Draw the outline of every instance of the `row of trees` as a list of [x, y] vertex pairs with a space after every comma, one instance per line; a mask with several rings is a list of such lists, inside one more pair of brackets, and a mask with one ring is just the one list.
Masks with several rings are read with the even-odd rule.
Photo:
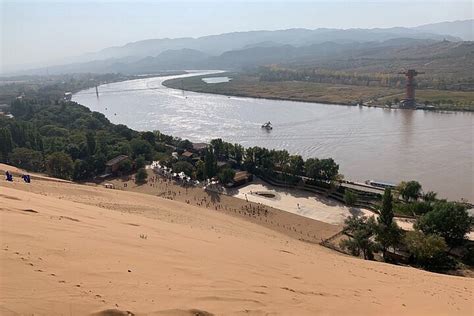
[[53, 176], [66, 179], [81, 180], [89, 179], [104, 173], [107, 161], [119, 155], [128, 155], [130, 159], [122, 163], [121, 168], [123, 172], [128, 172], [135, 168], [139, 168], [144, 165], [146, 161], [157, 160], [164, 156], [170, 156], [174, 145], [179, 145], [183, 143], [181, 139], [162, 134], [158, 132], [136, 132], [123, 125], [114, 125], [101, 113], [91, 111], [85, 107], [73, 102], [54, 102], [50, 104], [38, 104], [34, 98], [26, 100], [15, 100], [11, 105], [11, 111], [14, 115], [13, 119], [4, 118], [0, 119], [0, 160], [31, 171], [46, 172]]
[[215, 162], [221, 160], [233, 162], [237, 167], [253, 173], [265, 176], [281, 178], [290, 181], [299, 181], [303, 175], [316, 181], [331, 181], [336, 179], [339, 174], [339, 165], [331, 158], [324, 159], [310, 158], [305, 161], [300, 155], [291, 155], [287, 150], [271, 150], [257, 146], [246, 148], [238, 144], [233, 144], [222, 141], [222, 139], [214, 139], [211, 142], [205, 156], [204, 164], [205, 168], [204, 172], [207, 176], [215, 174]]
[[[179, 156], [178, 160], [170, 158], [162, 161], [165, 165], [172, 167], [173, 171], [178, 173], [183, 172], [187, 175], [199, 180], [209, 179], [215, 177], [219, 179], [221, 183], [229, 183], [233, 178], [235, 174], [234, 169], [238, 169], [245, 170], [251, 173], [269, 177], [283, 179], [287, 181], [300, 181], [302, 176], [308, 177], [314, 181], [331, 181], [338, 177], [339, 166], [331, 158], [325, 159], [310, 158], [305, 161], [300, 155], [291, 155], [285, 150], [271, 150], [257, 146], [253, 147], [245, 148], [239, 144], [234, 144], [226, 142], [221, 139], [213, 139], [202, 155], [199, 160]], [[182, 149], [190, 149], [186, 147]]]
[[464, 247], [464, 259], [472, 264], [472, 249], [465, 248], [467, 234], [471, 231], [472, 219], [469, 215], [464, 204], [433, 199], [433, 193], [429, 194], [433, 208], [418, 218], [414, 227], [414, 231], [405, 232], [401, 230], [393, 219], [394, 215], [393, 207], [395, 202], [391, 190], [387, 188], [384, 193], [378, 218], [350, 217], [345, 222], [345, 231], [350, 238], [341, 242], [341, 247], [348, 250], [354, 255], [358, 256], [362, 255], [366, 259], [374, 260], [374, 253], [381, 252], [384, 260], [389, 261], [393, 257], [387, 254], [389, 249], [395, 252], [401, 249], [408, 252], [411, 256], [412, 262], [422, 267], [433, 270], [440, 270], [453, 268], [457, 262], [449, 255], [448, 251], [456, 247]]
[[[404, 76], [396, 73], [381, 72], [363, 73], [352, 71], [335, 70], [320, 68], [303, 68], [299, 69], [278, 67], [274, 66], [267, 66], [258, 68], [258, 74], [261, 81], [301, 81], [322, 83], [367, 86], [373, 86], [388, 87], [402, 89], [406, 83]], [[472, 78], [464, 79], [465, 85], [460, 85], [457, 77], [435, 76], [425, 75], [417, 79], [418, 88], [425, 89], [456, 90], [472, 90]]]

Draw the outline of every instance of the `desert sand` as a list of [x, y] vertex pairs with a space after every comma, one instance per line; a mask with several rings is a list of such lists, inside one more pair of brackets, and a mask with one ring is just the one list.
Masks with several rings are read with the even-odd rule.
[[[174, 315], [308, 315], [472, 315], [474, 311], [473, 300], [474, 279], [436, 274], [416, 269], [366, 261], [342, 255], [264, 224], [262, 220], [233, 212], [185, 203], [152, 195], [36, 178], [31, 184], [0, 181], [0, 315], [85, 315], [113, 309], [139, 314]], [[314, 234], [331, 235], [330, 226], [315, 221], [311, 226]], [[267, 220], [277, 215], [270, 213]]]

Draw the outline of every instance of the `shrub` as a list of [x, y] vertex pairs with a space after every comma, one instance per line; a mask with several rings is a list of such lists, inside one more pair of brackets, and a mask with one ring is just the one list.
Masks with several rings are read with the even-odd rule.
[[445, 241], [441, 236], [430, 234], [432, 235], [426, 235], [419, 231], [413, 231], [411, 232], [407, 232], [405, 238], [405, 243], [409, 252], [413, 255], [416, 264], [430, 270], [441, 270], [453, 268], [455, 264], [446, 254], [447, 246]]
[[192, 174], [194, 170], [194, 166], [190, 163], [186, 161], [178, 161], [172, 165], [173, 171], [174, 172], [178, 173], [183, 172], [188, 176], [192, 175]]
[[142, 168], [138, 170], [136, 175], [135, 182], [137, 184], [141, 184], [145, 183], [148, 176], [148, 175], [145, 169], [143, 168]]
[[417, 200], [421, 195], [421, 191], [422, 187], [421, 184], [416, 181], [411, 181], [407, 182], [403, 182], [399, 184], [398, 189], [399, 192], [402, 197], [405, 201], [413, 200]]
[[141, 155], [137, 157], [135, 161], [135, 166], [137, 169], [141, 169], [141, 168], [145, 167], [146, 163], [145, 157]]
[[62, 152], [54, 152], [47, 157], [46, 162], [46, 169], [48, 174], [52, 176], [64, 179], [70, 179], [73, 173], [74, 169], [73, 162], [70, 156]]
[[11, 154], [9, 159], [12, 164], [19, 167], [27, 170], [36, 171], [42, 171], [44, 163], [42, 154], [41, 152], [26, 148], [15, 148]]
[[462, 243], [466, 234], [470, 232], [471, 228], [472, 220], [467, 211], [465, 206], [456, 202], [439, 202], [434, 205], [434, 209], [421, 217], [415, 225], [416, 228], [421, 230], [426, 234], [437, 234], [444, 238], [449, 246], [455, 246]]
[[372, 241], [372, 237], [374, 236], [376, 225], [374, 217], [367, 218], [365, 217], [358, 217], [352, 216], [346, 219], [345, 224], [344, 231], [351, 237], [347, 240], [342, 241], [340, 245], [343, 249], [347, 249], [354, 255], [359, 256], [362, 251], [364, 259], [372, 260], [374, 257], [373, 253], [378, 250], [378, 245]]
[[234, 179], [235, 175], [235, 171], [232, 169], [228, 168], [224, 168], [217, 174], [218, 180], [219, 178], [220, 183], [224, 184], [224, 185], [229, 183]]
[[354, 206], [357, 201], [358, 196], [356, 195], [358, 194], [348, 189], [345, 189], [344, 194], [344, 201], [347, 205], [352, 206]]

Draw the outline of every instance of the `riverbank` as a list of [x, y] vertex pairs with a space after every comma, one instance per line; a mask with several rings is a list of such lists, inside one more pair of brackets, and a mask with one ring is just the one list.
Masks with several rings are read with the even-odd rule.
[[[396, 98], [403, 99], [404, 93], [402, 89], [398, 89], [383, 87], [346, 85], [296, 81], [260, 81], [257, 76], [248, 75], [237, 73], [222, 73], [217, 75], [208, 75], [166, 80], [163, 85], [170, 88], [196, 92], [216, 94], [238, 97], [246, 97], [275, 100], [281, 100], [339, 105], [354, 106], [360, 104], [368, 107], [391, 108], [385, 105], [387, 101], [391, 101]], [[417, 90], [417, 98], [420, 103], [427, 101], [434, 102], [445, 99], [453, 100], [457, 102], [465, 102], [465, 105], [450, 105], [442, 104], [431, 107], [423, 107], [422, 110], [449, 111], [474, 111], [474, 92], [435, 90]], [[201, 79], [225, 75], [233, 78], [228, 82], [208, 84]]]
[[[440, 198], [455, 200], [466, 199], [473, 202], [472, 179], [465, 171], [472, 159], [469, 150], [473, 140], [469, 137], [474, 117], [472, 112], [450, 112], [390, 110], [374, 108], [324, 105], [310, 103], [234, 97], [203, 93], [188, 93], [165, 87], [161, 83], [171, 78], [156, 78], [113, 84], [99, 88], [104, 92], [98, 100], [91, 89], [75, 94], [73, 100], [103, 114], [115, 124], [124, 124], [135, 130], [159, 130], [163, 133], [196, 142], [208, 142], [212, 139], [218, 138], [247, 147], [257, 146], [272, 149], [285, 149], [291, 154], [298, 154], [305, 158], [317, 157], [321, 158], [332, 157], [340, 166], [340, 172], [348, 179], [359, 182], [372, 179], [396, 183], [401, 181], [418, 180], [425, 190], [438, 192]], [[270, 132], [263, 131], [260, 127], [265, 121], [271, 121], [275, 128]]]
[[[2, 205], [0, 216], [1, 255], [0, 314], [66, 314], [83, 315], [113, 309], [136, 314], [193, 315], [199, 312], [203, 315], [259, 315], [263, 314], [300, 315], [331, 314], [374, 315], [469, 314], [472, 309], [470, 302], [474, 284], [472, 279], [441, 275], [415, 269], [362, 260], [338, 254], [323, 247], [296, 239], [222, 211], [147, 194], [108, 189], [93, 185], [82, 185], [37, 179], [29, 184], [21, 182], [0, 182]], [[391, 295], [395, 288], [397, 295]]]

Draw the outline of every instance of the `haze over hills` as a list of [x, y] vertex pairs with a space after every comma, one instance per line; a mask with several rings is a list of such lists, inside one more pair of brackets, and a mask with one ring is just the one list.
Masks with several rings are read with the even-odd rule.
[[443, 22], [431, 24], [423, 25], [413, 28], [416, 30], [437, 34], [448, 34], [452, 36], [458, 37], [466, 41], [474, 41], [474, 20], [465, 20], [463, 21]]
[[[275, 63], [306, 63], [311, 60], [365, 58], [399, 58], [401, 54], [409, 58], [412, 53], [416, 51], [427, 56], [437, 56], [461, 51], [465, 52], [464, 57], [472, 57], [472, 44], [461, 45], [462, 41], [472, 39], [472, 31], [469, 30], [474, 20], [466, 20], [425, 25], [413, 28], [398, 27], [382, 29], [334, 29], [322, 28], [313, 30], [305, 29], [293, 29], [273, 31], [257, 31], [228, 33], [197, 38], [151, 39], [130, 43], [117, 47], [110, 47], [94, 53], [90, 53], [73, 59], [74, 63], [20, 72], [24, 74], [50, 74], [74, 72], [94, 72], [149, 73], [160, 70], [200, 69], [207, 68], [237, 69]], [[429, 46], [442, 41], [442, 47]]]

